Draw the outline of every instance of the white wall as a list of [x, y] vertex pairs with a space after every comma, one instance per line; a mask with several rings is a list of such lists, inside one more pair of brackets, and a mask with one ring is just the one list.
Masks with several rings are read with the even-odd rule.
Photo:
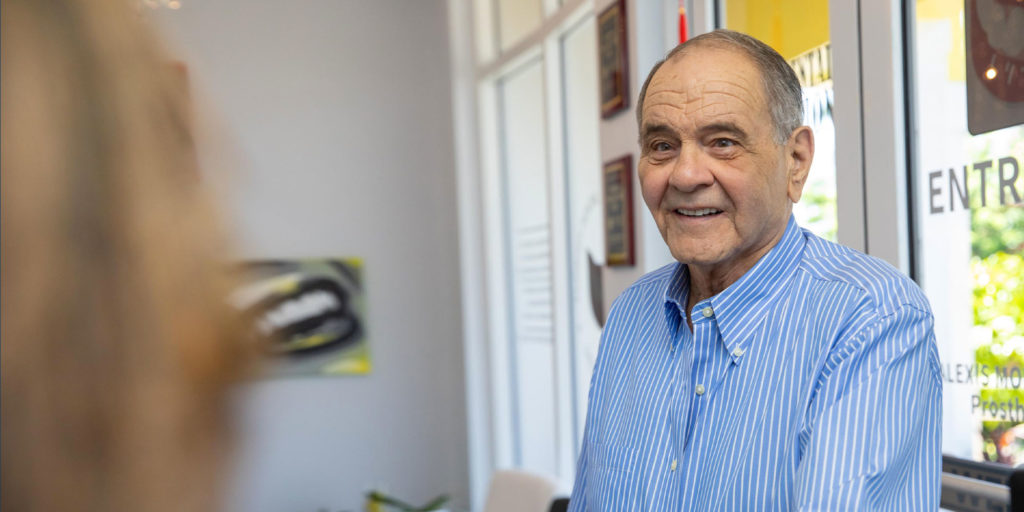
[[[200, 110], [216, 118], [219, 132], [237, 156], [225, 207], [245, 258], [360, 256], [364, 259], [373, 373], [366, 377], [275, 380], [256, 382], [242, 391], [239, 459], [230, 494], [229, 510], [283, 512], [362, 510], [362, 494], [374, 485], [416, 503], [446, 491], [454, 495], [458, 507], [467, 503], [467, 460], [459, 295], [458, 248], [446, 9], [444, 0], [245, 2], [237, 0], [184, 0], [180, 11], [160, 11], [154, 16], [187, 66]], [[202, 160], [213, 167], [223, 161], [206, 154]]]
[[[606, 162], [627, 154], [632, 154], [633, 160], [634, 243], [636, 247], [636, 265], [629, 267], [603, 267], [604, 293], [604, 306], [606, 314], [615, 298], [644, 274], [674, 261], [642, 197], [636, 171], [639, 160], [638, 133], [635, 112], [637, 98], [642, 85], [653, 66], [666, 55], [665, 15], [664, 2], [627, 0], [627, 25], [629, 60], [629, 108], [611, 118], [602, 120], [600, 126], [601, 160]], [[612, 4], [613, 0], [596, 0], [595, 11], [599, 13]]]

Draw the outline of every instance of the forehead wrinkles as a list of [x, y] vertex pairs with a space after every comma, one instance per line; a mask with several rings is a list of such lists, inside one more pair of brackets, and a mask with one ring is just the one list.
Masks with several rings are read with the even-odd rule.
[[[734, 69], [722, 69], [713, 65], [705, 71], [695, 71], [700, 63], [688, 62], [685, 56], [666, 63], [654, 76], [644, 99], [643, 116], [661, 111], [665, 115], [672, 113], [685, 116], [715, 116], [725, 114], [738, 114], [756, 118], [763, 113], [764, 93], [762, 85], [756, 78], [760, 76], [753, 68], [745, 66]], [[703, 72], [711, 76], [701, 76]]]
[[756, 88], [750, 88], [729, 80], [690, 80], [688, 84], [666, 82], [649, 88], [644, 104], [645, 117], [648, 111], [661, 110], [675, 111], [686, 116], [702, 115], [707, 116], [714, 116], [726, 114], [742, 114], [753, 115], [760, 110], [760, 91]]

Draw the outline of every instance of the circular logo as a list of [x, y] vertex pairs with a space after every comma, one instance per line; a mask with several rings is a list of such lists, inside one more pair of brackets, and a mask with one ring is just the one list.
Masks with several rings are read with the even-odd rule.
[[967, 28], [971, 47], [969, 57], [971, 67], [979, 79], [991, 93], [1001, 100], [1009, 102], [1024, 102], [1024, 21], [1024, 2], [1013, 0], [970, 0], [970, 22]]

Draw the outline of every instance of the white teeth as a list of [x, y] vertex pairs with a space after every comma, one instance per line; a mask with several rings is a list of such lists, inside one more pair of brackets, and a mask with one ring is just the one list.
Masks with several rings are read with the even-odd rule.
[[705, 208], [703, 209], [693, 210], [681, 209], [677, 209], [676, 212], [686, 216], [694, 216], [698, 217], [707, 215], [716, 214], [722, 211], [717, 209], [711, 208]]

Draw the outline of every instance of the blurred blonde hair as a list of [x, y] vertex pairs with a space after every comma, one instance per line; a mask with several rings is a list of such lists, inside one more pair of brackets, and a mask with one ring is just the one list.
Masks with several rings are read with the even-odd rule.
[[167, 60], [131, 3], [123, 0], [4, 0], [1, 5], [2, 159], [2, 346], [2, 509], [14, 511], [101, 510], [212, 510], [221, 502], [217, 490], [229, 438], [226, 403], [229, 386], [239, 378], [247, 360], [226, 309], [222, 243], [208, 200], [200, 192], [184, 80]]

